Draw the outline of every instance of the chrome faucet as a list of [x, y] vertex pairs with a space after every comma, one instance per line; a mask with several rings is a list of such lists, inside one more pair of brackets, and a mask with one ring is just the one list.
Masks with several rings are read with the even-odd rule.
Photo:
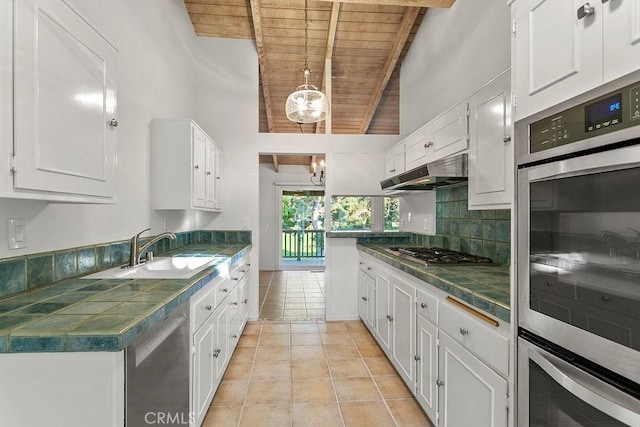
[[139, 245], [139, 239], [141, 234], [145, 232], [151, 230], [148, 228], [134, 235], [130, 240], [130, 250], [129, 265], [122, 267], [125, 268], [134, 267], [144, 263], [140, 261], [140, 257], [143, 251], [156, 242], [164, 238], [173, 239], [177, 238], [175, 234], [171, 232], [165, 232], [158, 235], [142, 245]]

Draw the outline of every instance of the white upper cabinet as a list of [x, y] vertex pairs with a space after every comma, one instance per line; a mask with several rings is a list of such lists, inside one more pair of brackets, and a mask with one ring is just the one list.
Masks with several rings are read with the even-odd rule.
[[430, 132], [428, 135], [427, 147], [428, 151], [427, 156], [429, 163], [460, 152], [468, 149], [468, 104], [464, 101], [443, 114], [430, 123]]
[[9, 187], [7, 179], [2, 180], [1, 196], [84, 202], [113, 202], [116, 192], [117, 117], [116, 112], [116, 76], [117, 50], [82, 17], [61, 0], [22, 0], [14, 3], [13, 38], [14, 140], [12, 156], [13, 184]]
[[205, 132], [192, 120], [156, 120], [151, 121], [151, 158], [150, 162], [151, 176], [151, 205], [152, 209], [183, 210], [199, 210], [218, 211], [222, 210], [220, 175], [220, 162], [221, 150]]
[[511, 138], [511, 86], [510, 73], [506, 72], [469, 98], [470, 113], [469, 126], [470, 135], [468, 175], [469, 209], [507, 209], [511, 207], [514, 176], [514, 161], [513, 144]]
[[640, 6], [637, 1], [629, 0], [592, 1], [576, 0], [519, 0], [512, 5], [512, 14], [514, 21], [514, 62], [512, 68], [515, 72], [516, 120], [530, 115], [640, 68]]
[[389, 150], [385, 154], [384, 163], [385, 161], [385, 170], [384, 177], [387, 178], [397, 175], [405, 171], [405, 151], [404, 144], [400, 143]]
[[405, 150], [406, 170], [411, 170], [428, 162], [428, 140], [430, 132], [430, 127], [428, 123], [407, 137], [404, 141]]
[[467, 103], [465, 102], [457, 105], [424, 125], [404, 140], [406, 156], [406, 169], [409, 170], [463, 151], [468, 148], [468, 114]]

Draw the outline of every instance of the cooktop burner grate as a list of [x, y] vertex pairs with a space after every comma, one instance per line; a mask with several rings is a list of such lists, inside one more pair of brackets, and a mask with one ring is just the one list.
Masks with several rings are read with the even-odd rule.
[[451, 250], [435, 247], [389, 247], [390, 251], [426, 262], [428, 264], [490, 264], [493, 262], [490, 258], [468, 254]]

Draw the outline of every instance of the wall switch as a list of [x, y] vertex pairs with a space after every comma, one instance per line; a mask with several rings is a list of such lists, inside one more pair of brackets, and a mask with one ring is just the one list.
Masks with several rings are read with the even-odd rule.
[[27, 234], [27, 220], [23, 218], [13, 218], [9, 220], [9, 249], [19, 249], [26, 248]]
[[246, 230], [247, 229], [249, 228], [249, 219], [247, 218], [242, 218], [241, 221], [241, 228]]
[[407, 222], [411, 222], [412, 213], [410, 212], [408, 212], [407, 217]]
[[429, 229], [428, 227], [429, 223], [428, 219], [424, 219], [423, 224], [423, 228], [424, 230], [428, 230]]

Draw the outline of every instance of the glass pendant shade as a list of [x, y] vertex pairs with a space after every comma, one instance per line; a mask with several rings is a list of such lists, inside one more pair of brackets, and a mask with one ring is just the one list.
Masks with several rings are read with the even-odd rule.
[[287, 99], [285, 106], [286, 115], [289, 120], [298, 123], [315, 123], [326, 119], [329, 109], [329, 104], [326, 95], [314, 86], [306, 83], [297, 87], [297, 90], [290, 94]]

